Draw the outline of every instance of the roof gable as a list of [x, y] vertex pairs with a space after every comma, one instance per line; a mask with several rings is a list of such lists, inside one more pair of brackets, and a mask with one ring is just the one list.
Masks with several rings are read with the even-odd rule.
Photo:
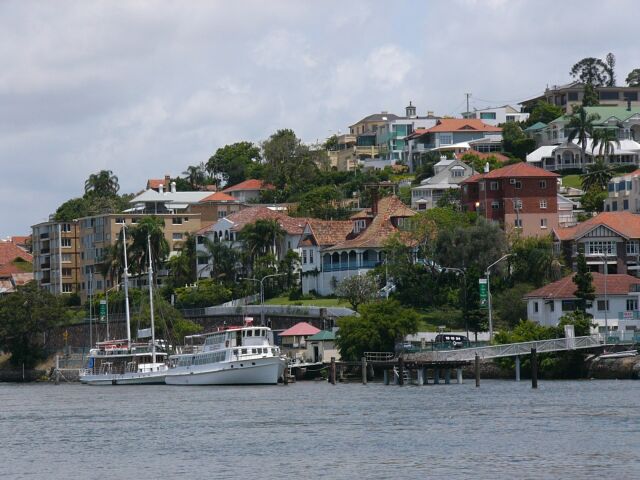
[[284, 331], [279, 334], [280, 337], [287, 336], [309, 336], [314, 335], [322, 331], [306, 322], [301, 322], [288, 329]]

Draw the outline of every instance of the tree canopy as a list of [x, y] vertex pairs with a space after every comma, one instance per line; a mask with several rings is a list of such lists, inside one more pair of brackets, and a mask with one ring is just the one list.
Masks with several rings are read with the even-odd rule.
[[627, 76], [625, 82], [626, 80], [627, 85], [631, 87], [636, 87], [640, 86], [640, 68], [636, 68], [631, 71]]
[[350, 303], [354, 310], [358, 311], [358, 309], [361, 305], [371, 301], [375, 298], [378, 291], [378, 287], [376, 279], [371, 275], [353, 275], [342, 280], [338, 284], [335, 290], [337, 297], [346, 299]]
[[206, 164], [207, 171], [217, 185], [222, 181], [229, 185], [234, 185], [246, 180], [256, 175], [259, 169], [260, 153], [259, 147], [250, 142], [245, 141], [241, 141], [217, 149], [214, 155], [210, 157]]
[[594, 57], [586, 57], [574, 64], [569, 73], [574, 78], [579, 80], [583, 83], [595, 86], [615, 86], [615, 77], [612, 73], [615, 66], [615, 59], [612, 54], [610, 54], [613, 61], [613, 65], [609, 64], [605, 61]]

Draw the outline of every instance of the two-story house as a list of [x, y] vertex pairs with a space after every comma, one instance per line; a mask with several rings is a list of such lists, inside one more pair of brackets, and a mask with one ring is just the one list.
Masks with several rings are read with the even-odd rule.
[[633, 213], [640, 213], [640, 169], [628, 174], [614, 177], [608, 182], [608, 196], [604, 202], [604, 211], [630, 211]]
[[469, 165], [459, 160], [453, 160], [443, 159], [434, 165], [434, 176], [422, 181], [420, 185], [411, 189], [411, 208], [415, 210], [425, 210], [433, 208], [444, 195], [451, 190], [458, 190], [460, 182], [476, 173]]
[[505, 230], [517, 229], [525, 236], [536, 236], [547, 235], [558, 226], [558, 220], [557, 174], [520, 162], [485, 173], [474, 175], [461, 182], [462, 191], [461, 202], [464, 208], [469, 211], [476, 211], [487, 219], [501, 224]]
[[553, 232], [556, 250], [564, 256], [567, 265], [575, 266], [578, 251], [582, 251], [591, 270], [604, 273], [606, 264], [608, 273], [628, 273], [638, 276], [640, 261], [640, 216], [627, 211], [620, 212], [603, 212], [570, 228], [556, 228]]
[[525, 121], [529, 118], [529, 113], [522, 112], [510, 105], [505, 105], [498, 107], [492, 107], [480, 109], [475, 109], [472, 111], [464, 112], [460, 115], [464, 118], [479, 119], [489, 125], [497, 126], [507, 122], [520, 122]]
[[226, 187], [222, 192], [243, 203], [250, 202], [255, 203], [259, 201], [261, 192], [267, 190], [272, 190], [276, 187], [261, 180], [255, 179], [249, 179], [232, 186]]

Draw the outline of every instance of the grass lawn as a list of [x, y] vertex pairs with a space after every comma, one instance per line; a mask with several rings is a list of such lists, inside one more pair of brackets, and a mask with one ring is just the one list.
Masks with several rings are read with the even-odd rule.
[[285, 296], [281, 297], [276, 297], [266, 300], [264, 304], [277, 305], [296, 305], [307, 306], [330, 307], [345, 307], [350, 308], [350, 305], [347, 301], [335, 298], [322, 298], [310, 300], [290, 300]]
[[572, 187], [581, 189], [582, 188], [580, 179], [580, 175], [575, 174], [573, 175], [569, 175], [562, 177], [562, 182], [564, 186]]

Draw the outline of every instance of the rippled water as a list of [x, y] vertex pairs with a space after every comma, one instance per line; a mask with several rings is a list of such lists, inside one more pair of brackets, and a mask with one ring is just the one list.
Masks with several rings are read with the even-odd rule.
[[640, 475], [640, 382], [624, 381], [541, 382], [539, 390], [532, 390], [528, 382], [484, 381], [479, 389], [469, 380], [463, 385], [396, 386], [347, 384], [332, 386], [324, 382], [302, 382], [286, 386], [258, 387], [180, 387], [158, 386], [104, 387], [0, 384], [0, 479], [39, 478], [47, 479], [255, 478], [632, 478]]

